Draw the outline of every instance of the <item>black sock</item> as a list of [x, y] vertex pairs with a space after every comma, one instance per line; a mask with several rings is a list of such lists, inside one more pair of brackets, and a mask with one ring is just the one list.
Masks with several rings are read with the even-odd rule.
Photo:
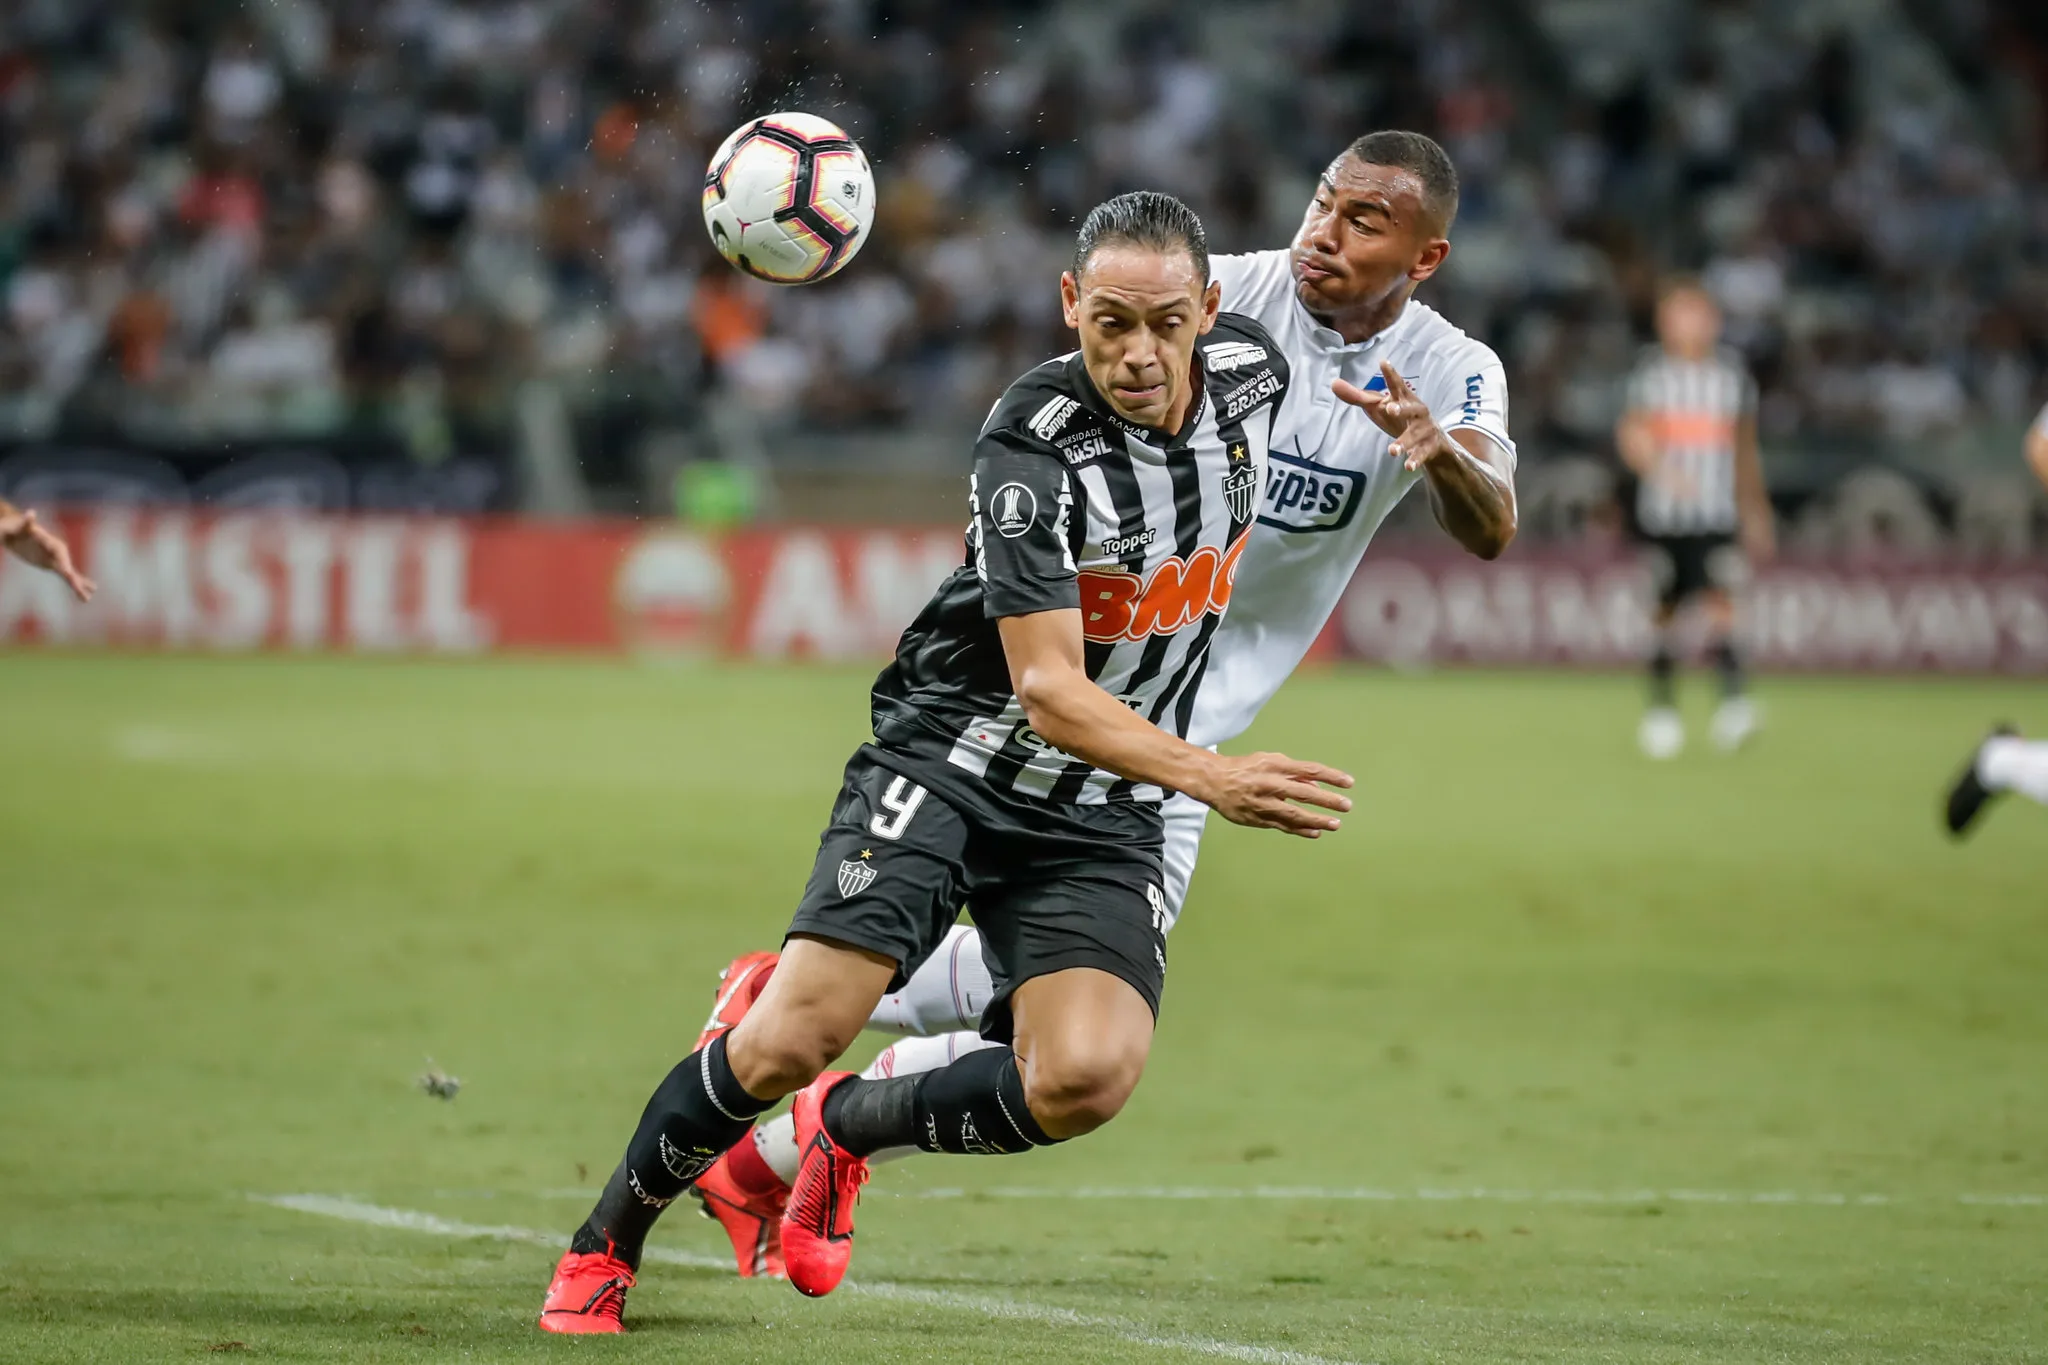
[[1744, 671], [1740, 655], [1732, 640], [1724, 639], [1717, 642], [1709, 652], [1719, 679], [1724, 698], [1733, 698], [1742, 695], [1745, 685]]
[[1652, 706], [1667, 708], [1674, 705], [1675, 689], [1676, 660], [1668, 641], [1660, 637], [1656, 644], [1648, 664], [1650, 698]]
[[571, 1240], [573, 1252], [609, 1252], [637, 1268], [646, 1235], [665, 1208], [728, 1149], [749, 1132], [756, 1117], [775, 1103], [756, 1099], [741, 1087], [726, 1058], [726, 1035], [721, 1035], [705, 1048], [687, 1057], [671, 1071], [651, 1096], [623, 1160], [608, 1181], [588, 1219]]
[[1012, 1154], [1059, 1141], [1046, 1135], [1029, 1112], [1015, 1055], [1010, 1048], [989, 1048], [976, 1051], [942, 1068], [914, 1076], [841, 1082], [828, 1096], [821, 1117], [832, 1139], [860, 1157], [888, 1147], [915, 1146], [926, 1151], [959, 1154]]

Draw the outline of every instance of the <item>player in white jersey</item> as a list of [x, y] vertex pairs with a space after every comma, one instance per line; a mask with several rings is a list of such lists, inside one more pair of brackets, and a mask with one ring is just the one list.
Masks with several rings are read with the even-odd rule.
[[[1302, 660], [1335, 609], [1376, 529], [1410, 488], [1423, 483], [1439, 522], [1467, 551], [1489, 560], [1503, 552], [1515, 532], [1514, 445], [1507, 431], [1507, 393], [1502, 365], [1491, 350], [1409, 296], [1444, 263], [1457, 196], [1456, 173], [1438, 144], [1415, 133], [1387, 132], [1360, 138], [1325, 171], [1291, 248], [1212, 259], [1225, 307], [1255, 319], [1268, 330], [1295, 376], [1272, 429], [1267, 480], [1186, 731], [1191, 743], [1213, 747], [1240, 736]], [[958, 927], [921, 970], [876, 1009], [870, 1028], [909, 1036], [885, 1051], [869, 1070], [878, 1077], [925, 1072], [985, 1044], [974, 1030], [993, 991], [976, 929]], [[776, 1215], [798, 1162], [792, 1127], [786, 1117], [762, 1124], [698, 1182], [693, 1193], [732, 1237], [741, 1275], [779, 1274]], [[1165, 806], [1164, 925], [1178, 918], [1194, 868], [1207, 810], [1189, 797], [1174, 797]], [[774, 954], [756, 952], [728, 966], [706, 1035], [737, 1023], [773, 966]], [[1264, 356], [1219, 353], [1203, 361], [1210, 368], [1258, 364]]]
[[[2048, 806], [2048, 742], [2024, 740], [2013, 725], [2001, 723], [1980, 743], [1950, 789], [1944, 811], [1945, 825], [1954, 838], [1964, 837], [1993, 796], [2013, 791]], [[2043, 407], [2024, 439], [2025, 461], [2044, 487], [2048, 487], [2048, 407]]]

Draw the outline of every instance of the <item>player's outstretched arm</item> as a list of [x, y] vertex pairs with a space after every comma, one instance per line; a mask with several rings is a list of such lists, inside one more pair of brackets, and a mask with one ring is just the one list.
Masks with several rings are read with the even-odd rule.
[[1001, 618], [998, 623], [1013, 687], [1034, 732], [1060, 751], [1129, 780], [1187, 793], [1237, 824], [1282, 830], [1312, 839], [1340, 827], [1340, 820], [1329, 812], [1348, 812], [1351, 800], [1329, 787], [1350, 788], [1354, 779], [1339, 770], [1270, 753], [1226, 757], [1188, 743], [1152, 725], [1088, 678], [1086, 671], [1080, 611], [1061, 609]]
[[1411, 471], [1422, 471], [1433, 513], [1441, 527], [1469, 552], [1489, 561], [1503, 553], [1517, 532], [1518, 516], [1511, 470], [1487, 436], [1471, 430], [1444, 431], [1425, 402], [1391, 363], [1381, 362], [1385, 391], [1368, 391], [1343, 380], [1334, 381], [1333, 391], [1340, 399], [1362, 409], [1379, 428], [1394, 439], [1389, 452]]
[[40, 523], [34, 511], [18, 509], [4, 499], [0, 499], [0, 544], [25, 562], [56, 574], [66, 582], [81, 601], [90, 601], [96, 585], [75, 568], [66, 541]]

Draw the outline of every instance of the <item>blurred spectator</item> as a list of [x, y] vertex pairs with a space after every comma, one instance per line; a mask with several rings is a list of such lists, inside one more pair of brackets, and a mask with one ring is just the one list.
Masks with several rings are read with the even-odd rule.
[[[1759, 376], [1767, 442], [1876, 455], [2027, 415], [2042, 397], [2048, 349], [2048, 192], [2033, 171], [2048, 128], [2048, 30], [2026, 6], [1984, 0], [2000, 95], [1915, 64], [1908, 21], [1763, 0], [1385, 0], [1368, 8], [1325, 0], [1001, 0], [967, 7], [928, 0], [364, 0], [348, 5], [159, 2], [35, 7], [0, 19], [0, 441], [113, 431], [156, 442], [282, 435], [375, 435], [432, 462], [480, 429], [504, 436], [523, 380], [547, 375], [581, 411], [677, 424], [728, 394], [782, 421], [838, 429], [917, 420], [966, 429], [1016, 371], [1065, 346], [1053, 286], [1076, 216], [1105, 195], [1143, 184], [1183, 193], [1205, 212], [1217, 251], [1279, 246], [1290, 237], [1315, 174], [1351, 137], [1376, 126], [1417, 126], [1443, 138], [1467, 181], [1455, 256], [1427, 296], [1509, 357], [1525, 458], [1603, 448], [1655, 278], [1672, 268], [1700, 271]], [[865, 145], [880, 177], [881, 221], [854, 267], [819, 287], [768, 291], [717, 263], [697, 221], [702, 164], [739, 118], [796, 106], [843, 121]]]

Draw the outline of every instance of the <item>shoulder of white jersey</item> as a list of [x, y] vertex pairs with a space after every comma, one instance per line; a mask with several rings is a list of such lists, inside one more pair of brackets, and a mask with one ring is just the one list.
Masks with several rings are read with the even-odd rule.
[[1468, 371], [1475, 367], [1500, 366], [1499, 357], [1489, 345], [1468, 333], [1431, 307], [1411, 300], [1404, 311], [1402, 323], [1405, 329], [1396, 346], [1411, 355], [1418, 367], [1435, 363], [1447, 370]]
[[1239, 421], [1262, 405], [1277, 406], [1289, 383], [1290, 368], [1282, 351], [1266, 328], [1253, 318], [1234, 312], [1222, 312], [1198, 345], [1204, 377], [1220, 424]]
[[1074, 375], [1073, 352], [1036, 367], [1012, 383], [993, 408], [981, 432], [984, 439], [996, 437], [1012, 448], [1030, 449], [1059, 460], [1068, 468], [1090, 464], [1120, 447], [1121, 441], [1112, 439], [1110, 424], [1085, 402], [1076, 385], [1087, 381]]
[[1276, 302], [1293, 303], [1293, 284], [1289, 250], [1285, 248], [1260, 252], [1211, 256], [1211, 276], [1221, 287], [1221, 304], [1224, 309], [1238, 313], [1263, 314]]

